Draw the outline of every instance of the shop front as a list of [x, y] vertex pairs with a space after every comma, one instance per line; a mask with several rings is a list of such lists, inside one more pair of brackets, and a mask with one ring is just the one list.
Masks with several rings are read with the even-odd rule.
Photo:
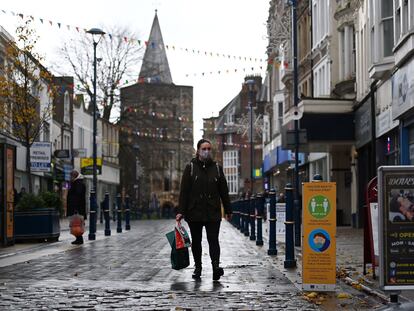
[[0, 241], [0, 245], [5, 246], [14, 244], [14, 195], [15, 197], [14, 188], [14, 177], [16, 157], [15, 154], [15, 147], [5, 143], [0, 143]]

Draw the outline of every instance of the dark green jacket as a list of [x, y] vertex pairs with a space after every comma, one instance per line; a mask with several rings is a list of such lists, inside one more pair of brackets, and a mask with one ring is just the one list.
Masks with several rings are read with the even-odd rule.
[[183, 215], [186, 221], [220, 221], [222, 217], [221, 212], [221, 203], [222, 203], [226, 214], [232, 214], [227, 183], [222, 167], [218, 165], [214, 161], [210, 160], [206, 162], [202, 162], [197, 158], [191, 159], [192, 165], [188, 164], [185, 169], [182, 177], [180, 191], [179, 204], [177, 212]]

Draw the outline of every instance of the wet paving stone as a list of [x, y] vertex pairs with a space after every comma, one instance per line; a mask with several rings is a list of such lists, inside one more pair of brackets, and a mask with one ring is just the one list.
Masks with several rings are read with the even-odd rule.
[[299, 291], [273, 264], [274, 260], [264, 256], [256, 250], [256, 246], [238, 232], [227, 223], [223, 222], [221, 234], [221, 264], [226, 271], [220, 282], [213, 282], [207, 243], [203, 243], [203, 273], [201, 281], [195, 281], [191, 278], [192, 267], [177, 271], [171, 269], [170, 260], [170, 247], [164, 235], [174, 227], [174, 221], [134, 221], [132, 230], [61, 252], [24, 262], [14, 264], [0, 268], [0, 310], [7, 310], [147, 310], [297, 310], [304, 311], [319, 310], [317, 306], [305, 301]]

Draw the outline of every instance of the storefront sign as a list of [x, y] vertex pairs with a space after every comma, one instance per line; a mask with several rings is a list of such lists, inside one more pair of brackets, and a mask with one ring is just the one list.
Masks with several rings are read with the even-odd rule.
[[376, 136], [377, 138], [383, 135], [392, 129], [398, 126], [399, 124], [399, 120], [392, 121], [392, 109], [386, 109], [386, 110], [378, 115], [376, 123]]
[[[86, 175], [93, 175], [93, 158], [81, 158], [81, 174]], [[101, 175], [102, 173], [102, 158], [97, 158], [96, 161], [97, 171], [97, 175]]]
[[355, 113], [355, 140], [356, 140], [355, 144], [358, 149], [363, 146], [371, 140], [371, 101], [369, 98]]
[[50, 172], [51, 170], [51, 143], [49, 142], [34, 142], [31, 147], [30, 149], [30, 153], [31, 171], [34, 172]]
[[378, 169], [378, 178], [379, 194], [378, 198], [379, 208], [379, 238], [380, 270], [380, 286], [385, 290], [405, 290], [414, 289], [414, 180], [414, 166], [383, 166]]
[[6, 235], [7, 239], [14, 239], [14, 149], [6, 147], [6, 203]]
[[413, 107], [414, 107], [414, 75], [412, 74], [414, 71], [414, 61], [412, 60], [405, 65], [399, 68], [394, 74], [392, 78], [392, 116], [394, 120], [399, 117]]
[[303, 286], [303, 290], [322, 291], [334, 291], [336, 282], [336, 187], [336, 183], [330, 182], [312, 182], [308, 183], [303, 183], [303, 266], [302, 264]]

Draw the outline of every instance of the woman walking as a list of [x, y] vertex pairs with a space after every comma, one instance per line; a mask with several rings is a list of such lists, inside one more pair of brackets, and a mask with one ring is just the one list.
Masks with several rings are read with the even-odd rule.
[[202, 266], [202, 231], [204, 226], [206, 229], [210, 257], [213, 270], [213, 280], [219, 280], [225, 271], [219, 266], [220, 256], [219, 233], [222, 215], [221, 208], [221, 202], [223, 205], [225, 214], [228, 221], [231, 217], [231, 209], [227, 183], [223, 171], [222, 167], [211, 158], [211, 142], [205, 139], [201, 139], [197, 144], [197, 154], [186, 167], [182, 176], [179, 201], [179, 206], [177, 210], [176, 218], [177, 222], [184, 218], [188, 224], [190, 229], [192, 240], [192, 251], [195, 264], [195, 269], [192, 277], [196, 279], [201, 278]]

